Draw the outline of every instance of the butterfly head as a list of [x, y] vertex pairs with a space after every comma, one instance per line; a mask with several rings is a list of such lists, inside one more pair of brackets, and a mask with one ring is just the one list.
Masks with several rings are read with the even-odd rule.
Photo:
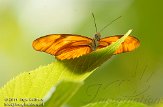
[[94, 36], [94, 38], [97, 42], [98, 40], [99, 42], [101, 35], [100, 33], [96, 33]]

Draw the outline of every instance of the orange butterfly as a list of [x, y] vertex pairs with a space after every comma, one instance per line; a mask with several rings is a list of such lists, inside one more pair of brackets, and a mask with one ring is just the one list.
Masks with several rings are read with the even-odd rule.
[[[96, 33], [93, 39], [84, 36], [73, 34], [53, 34], [41, 37], [35, 40], [34, 40], [32, 45], [35, 50], [48, 53], [52, 55], [56, 56], [57, 59], [62, 60], [67, 59], [76, 58], [83, 55], [88, 54], [92, 52], [101, 48], [103, 48], [115, 42], [123, 36], [124, 35], [117, 35], [104, 38], [101, 39], [100, 37], [101, 37], [100, 33]], [[118, 54], [120, 53], [133, 51], [135, 48], [139, 47], [140, 43], [138, 39], [132, 36], [128, 36], [125, 40], [120, 46], [118, 50], [116, 50], [114, 54]]]
[[[56, 58], [62, 60], [67, 59], [76, 58], [83, 55], [91, 53], [91, 52], [110, 45], [111, 44], [115, 42], [123, 36], [124, 35], [109, 36], [111, 37], [102, 38], [101, 40], [100, 36], [101, 37], [100, 33], [97, 33], [95, 34], [93, 39], [89, 38], [88, 37], [75, 34], [53, 34], [41, 37], [35, 40], [34, 40], [32, 45], [35, 50], [48, 53], [52, 55], [56, 56]], [[125, 52], [129, 52], [135, 49], [135, 48], [139, 47], [140, 43], [138, 39], [132, 36], [128, 36], [125, 41], [121, 44], [119, 48], [114, 54], [117, 54]], [[121, 17], [121, 16], [119, 17], [108, 24], [102, 29], [99, 31], [102, 31], [116, 20]], [[94, 22], [96, 30], [96, 31], [97, 32], [97, 28], [94, 15], [92, 12], [93, 19], [94, 17]]]

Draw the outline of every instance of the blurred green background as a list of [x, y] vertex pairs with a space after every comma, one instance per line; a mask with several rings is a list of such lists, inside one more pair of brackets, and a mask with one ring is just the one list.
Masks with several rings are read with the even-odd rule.
[[113, 35], [126, 33], [129, 29], [133, 29], [132, 35], [136, 36], [141, 41], [141, 46], [136, 50], [134, 52], [117, 55], [113, 57], [98, 69], [86, 80], [84, 85], [68, 103], [68, 105], [75, 107], [91, 102], [100, 101], [105, 101], [109, 99], [118, 100], [134, 100], [150, 104], [154, 104], [163, 99], [163, 49], [163, 41], [162, 43], [163, 35], [163, 1], [159, 0], [152, 1], [140, 0], [29, 0], [25, 1], [19, 0], [0, 0], [0, 86], [2, 86], [11, 79], [22, 72], [33, 70], [41, 65], [46, 65], [55, 61], [54, 57], [50, 55], [34, 51], [31, 45], [33, 40], [41, 36], [54, 33], [68, 33], [79, 34], [91, 37], [96, 33], [91, 12], [95, 14], [98, 29], [100, 30], [103, 26], [120, 16], [123, 16], [112, 24], [101, 33], [103, 37]]

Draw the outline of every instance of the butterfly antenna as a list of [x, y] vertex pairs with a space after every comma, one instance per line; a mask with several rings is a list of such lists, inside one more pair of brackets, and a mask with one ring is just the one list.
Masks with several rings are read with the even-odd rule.
[[102, 28], [100, 31], [101, 32], [110, 25], [117, 20], [123, 16], [119, 16], [119, 17], [115, 19]]
[[96, 31], [97, 34], [97, 27], [94, 14], [93, 12], [92, 14], [94, 21], [94, 23]]

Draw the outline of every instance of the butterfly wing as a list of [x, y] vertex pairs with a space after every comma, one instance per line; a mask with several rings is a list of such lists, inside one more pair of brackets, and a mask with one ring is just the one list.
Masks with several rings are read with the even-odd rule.
[[59, 59], [61, 60], [65, 59], [69, 59], [78, 57], [83, 55], [86, 54], [90, 53], [92, 50], [90, 46], [91, 42], [92, 44], [92, 39], [89, 38], [84, 36], [72, 34], [52, 34], [50, 35], [44, 36], [39, 38], [35, 40], [34, 40], [32, 45], [35, 50], [48, 53], [55, 56]]
[[[125, 40], [120, 46], [118, 49], [119, 50], [116, 50], [114, 54], [119, 54], [124, 52], [128, 52], [132, 51], [138, 47], [139, 47], [140, 43], [140, 41], [136, 38], [132, 36], [128, 36]], [[102, 38], [99, 42], [99, 44], [98, 49], [108, 46], [113, 43], [115, 42], [123, 36], [124, 35], [115, 35], [117, 36], [112, 36], [104, 38]]]

